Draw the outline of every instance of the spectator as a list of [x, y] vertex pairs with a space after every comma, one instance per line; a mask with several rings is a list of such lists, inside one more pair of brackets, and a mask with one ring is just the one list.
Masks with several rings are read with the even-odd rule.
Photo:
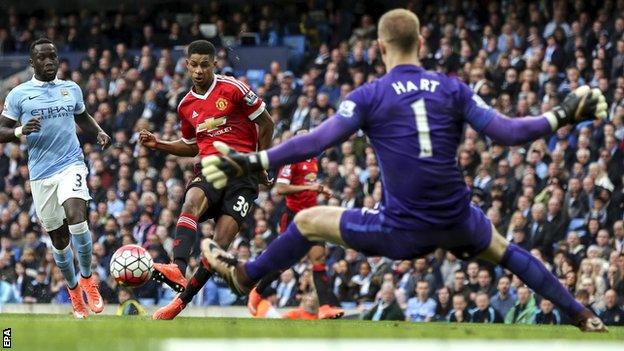
[[432, 321], [446, 321], [446, 317], [449, 313], [452, 308], [451, 297], [449, 287], [444, 286], [438, 289], [437, 296], [435, 314]]
[[452, 322], [463, 323], [470, 322], [471, 317], [467, 307], [468, 306], [464, 295], [460, 294], [454, 294], [453, 297], [453, 309], [449, 313], [446, 318], [448, 322]]
[[541, 324], [558, 325], [562, 323], [562, 320], [558, 310], [554, 309], [554, 305], [550, 301], [546, 299], [541, 299], [539, 310], [536, 314], [534, 318], [534, 324]]
[[475, 323], [502, 323], [503, 320], [499, 312], [490, 305], [489, 297], [486, 291], [479, 291], [476, 296], [475, 303], [476, 307], [469, 312], [471, 317], [470, 322]]
[[378, 287], [372, 282], [373, 275], [371, 271], [371, 267], [368, 262], [364, 261], [359, 264], [359, 269], [358, 274], [354, 275], [349, 283], [351, 294], [353, 300], [359, 302], [372, 301], [378, 290]]
[[384, 283], [381, 288], [380, 292], [381, 294], [381, 298], [377, 304], [367, 312], [364, 314], [363, 319], [376, 321], [383, 320], [405, 320], [405, 316], [402, 310], [396, 300], [394, 292], [394, 286], [390, 283]]
[[116, 313], [118, 316], [127, 315], [137, 315], [141, 316], [146, 314], [145, 309], [141, 305], [132, 295], [132, 290], [127, 288], [119, 289], [118, 298], [120, 304], [118, 308]]
[[515, 306], [516, 298], [512, 294], [510, 290], [510, 279], [506, 276], [501, 276], [498, 281], [497, 286], [497, 292], [491, 299], [490, 305], [502, 316], [506, 316], [511, 308]]
[[295, 297], [297, 290], [297, 282], [294, 276], [294, 272], [290, 269], [283, 272], [280, 276], [280, 281], [277, 287], [277, 291], [276, 292], [278, 300], [277, 305], [279, 307], [296, 306], [297, 304]]
[[606, 308], [600, 313], [600, 317], [606, 325], [614, 325], [619, 326], [624, 325], [624, 309], [618, 305], [618, 297], [616, 291], [610, 288], [605, 294], [605, 298]]
[[532, 294], [526, 286], [522, 286], [518, 288], [517, 294], [518, 298], [516, 304], [508, 312], [505, 318], [505, 324], [531, 324], [536, 310], [535, 300]]
[[36, 277], [26, 289], [24, 296], [24, 302], [39, 303], [49, 303], [52, 299], [52, 295], [49, 284], [48, 284], [45, 270], [38, 270]]
[[418, 281], [416, 285], [416, 296], [408, 300], [407, 307], [405, 312], [407, 321], [418, 322], [428, 322], [432, 320], [435, 314], [436, 303], [432, 298], [428, 297], [429, 291], [429, 283], [426, 281]]

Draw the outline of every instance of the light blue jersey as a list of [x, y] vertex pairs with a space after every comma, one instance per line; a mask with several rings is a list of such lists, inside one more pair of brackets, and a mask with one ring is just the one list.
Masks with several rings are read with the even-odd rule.
[[84, 164], [84, 157], [76, 133], [74, 115], [83, 113], [85, 109], [82, 91], [76, 83], [59, 79], [49, 82], [38, 81], [34, 76], [31, 80], [22, 84], [11, 90], [6, 99], [2, 115], [10, 119], [18, 121], [24, 126], [31, 118], [40, 117], [41, 131], [27, 135], [27, 142], [29, 153], [28, 166], [31, 180], [35, 180], [48, 178], [75, 164]]

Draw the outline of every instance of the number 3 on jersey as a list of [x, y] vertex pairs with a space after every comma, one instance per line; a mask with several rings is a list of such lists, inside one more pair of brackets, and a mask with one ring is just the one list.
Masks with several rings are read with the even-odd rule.
[[427, 118], [427, 114], [425, 106], [425, 101], [421, 98], [416, 101], [410, 105], [415, 115], [416, 126], [418, 133], [418, 137], [420, 149], [420, 158], [431, 157], [433, 153], [432, 150], [432, 145], [430, 137], [430, 131]]
[[249, 209], [249, 204], [245, 199], [243, 196], [238, 196], [236, 204], [233, 206], [233, 210], [240, 213], [242, 217], [245, 217]]

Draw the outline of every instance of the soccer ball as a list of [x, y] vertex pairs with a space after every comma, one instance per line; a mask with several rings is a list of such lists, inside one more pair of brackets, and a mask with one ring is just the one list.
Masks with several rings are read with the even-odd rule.
[[126, 245], [121, 247], [112, 255], [110, 263], [110, 272], [119, 285], [131, 287], [137, 287], [148, 281], [151, 277], [153, 270], [153, 261], [149, 253], [143, 248], [137, 245]]

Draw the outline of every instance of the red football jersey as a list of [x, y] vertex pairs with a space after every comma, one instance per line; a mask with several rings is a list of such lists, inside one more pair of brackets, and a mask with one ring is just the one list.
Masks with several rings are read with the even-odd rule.
[[200, 157], [219, 153], [213, 146], [214, 141], [223, 141], [238, 152], [253, 152], [257, 150], [258, 137], [256, 125], [253, 121], [265, 110], [265, 103], [244, 83], [234, 78], [215, 74], [213, 81], [206, 93], [202, 95], [197, 94], [191, 89], [178, 105], [178, 115], [181, 121], [182, 140], [188, 144], [197, 143]]
[[[309, 185], [316, 182], [318, 170], [318, 164], [316, 158], [312, 158], [307, 160], [289, 165], [286, 165], [280, 169], [276, 182], [279, 183], [297, 185]], [[307, 208], [314, 207], [317, 203], [317, 193], [313, 191], [304, 191], [302, 192], [286, 195], [286, 206], [295, 213]]]

